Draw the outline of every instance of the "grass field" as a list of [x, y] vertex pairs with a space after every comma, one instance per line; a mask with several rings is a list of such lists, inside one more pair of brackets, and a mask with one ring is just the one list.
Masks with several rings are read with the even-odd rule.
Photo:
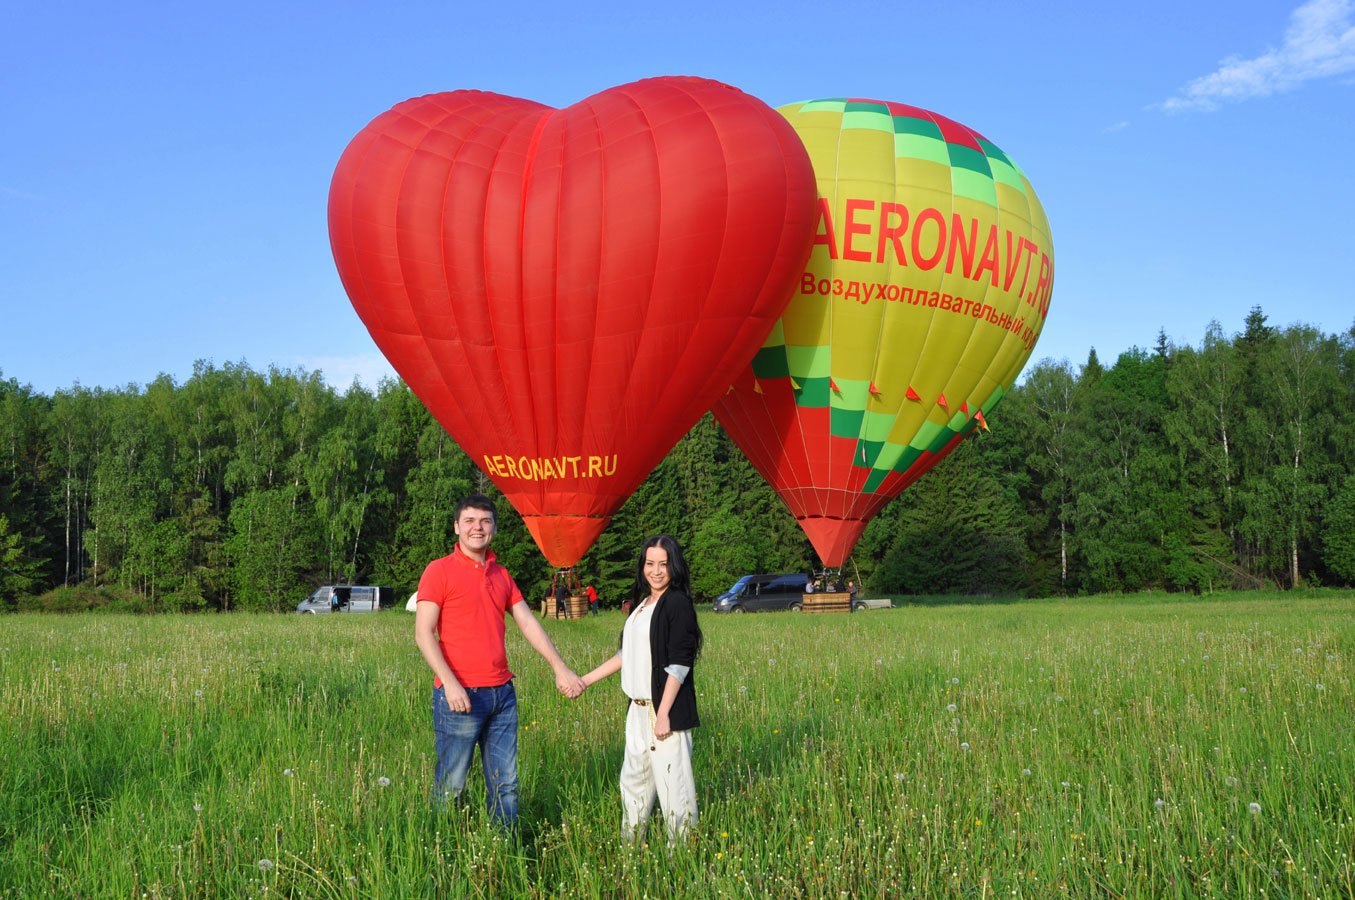
[[[701, 615], [707, 646], [695, 672], [702, 719], [694, 750], [702, 818], [690, 842], [669, 851], [657, 829], [643, 848], [620, 843], [618, 790], [623, 704], [616, 678], [571, 702], [556, 694], [549, 672], [510, 627], [510, 659], [518, 676], [523, 828], [517, 839], [502, 838], [486, 823], [478, 766], [472, 771], [469, 809], [434, 818], [426, 801], [431, 774], [430, 678], [411, 641], [412, 616], [7, 616], [0, 627], [0, 895], [105, 897], [904, 896], [1350, 897], [1355, 891], [1355, 593], [1235, 595], [1190, 601], [1162, 596], [896, 608], [849, 615]], [[582, 672], [612, 653], [621, 619], [613, 612], [594, 620], [546, 623], [568, 661]]]

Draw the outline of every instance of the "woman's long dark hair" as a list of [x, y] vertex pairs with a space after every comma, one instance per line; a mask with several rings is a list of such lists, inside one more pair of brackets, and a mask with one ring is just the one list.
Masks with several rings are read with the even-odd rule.
[[690, 597], [689, 571], [678, 542], [673, 537], [661, 533], [645, 541], [640, 550], [637, 561], [636, 574], [631, 601], [635, 604], [643, 602], [650, 592], [650, 587], [644, 576], [644, 565], [647, 549], [658, 547], [666, 551], [670, 576], [669, 590], [676, 590]]
[[[647, 550], [657, 546], [666, 552], [670, 577], [670, 583], [664, 594], [675, 591], [682, 593], [691, 602], [689, 571], [678, 542], [673, 537], [661, 533], [645, 541], [640, 550], [637, 561], [636, 577], [632, 598], [632, 609], [638, 608], [648, 595], [650, 590], [649, 584], [644, 577], [644, 564]], [[695, 625], [696, 646], [695, 656], [699, 658], [704, 642], [704, 637], [698, 621]]]

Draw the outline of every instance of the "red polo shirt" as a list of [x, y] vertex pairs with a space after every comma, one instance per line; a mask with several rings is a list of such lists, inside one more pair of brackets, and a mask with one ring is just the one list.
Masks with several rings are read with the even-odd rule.
[[[485, 564], [481, 564], [461, 551], [458, 543], [451, 554], [429, 563], [418, 586], [418, 601], [436, 603], [441, 607], [438, 630], [443, 655], [462, 687], [491, 687], [504, 684], [514, 676], [507, 666], [505, 642], [505, 616], [510, 608], [524, 599], [512, 577], [498, 564], [492, 551], [487, 551]], [[435, 686], [440, 686], [440, 679], [435, 679]]]

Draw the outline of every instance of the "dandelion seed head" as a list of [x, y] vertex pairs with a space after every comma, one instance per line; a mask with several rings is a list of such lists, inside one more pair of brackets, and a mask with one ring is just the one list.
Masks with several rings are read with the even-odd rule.
[[291, 768], [284, 768], [283, 773], [284, 777], [294, 777], [295, 771]]
[[1023, 768], [1021, 771], [1021, 775], [1024, 777], [1030, 777], [1032, 774], [1032, 770], [1028, 768]]
[[1166, 805], [1164, 800], [1161, 798], [1157, 798], [1154, 802], [1155, 808], [1159, 810], [1163, 809]]
[[1325, 684], [1320, 682], [1315, 685], [1316, 690], [1320, 692], [1325, 690]]
[[202, 698], [205, 692], [201, 689], [196, 689], [194, 695], [197, 698]]
[[377, 782], [376, 782], [378, 786], [383, 788], [388, 787], [391, 783], [391, 779], [383, 775], [383, 776], [378, 777]]
[[967, 742], [961, 742], [960, 747], [961, 750], [967, 752], [970, 750], [970, 744]]
[[1068, 781], [1061, 781], [1060, 783], [1062, 787], [1066, 789], [1071, 787], [1071, 783]]
[[958, 706], [953, 703], [948, 704], [946, 708], [948, 712], [954, 713], [958, 710]]
[[274, 864], [272, 860], [265, 858], [258, 860], [257, 865], [260, 870], [264, 872], [270, 871], [274, 868]]
[[195, 813], [200, 813], [203, 809], [203, 805], [199, 803], [193, 803], [193, 809]]
[[1247, 688], [1244, 686], [1239, 688], [1239, 692], [1243, 694], [1247, 693]]
[[1253, 801], [1248, 805], [1249, 812], [1253, 815], [1258, 815], [1261, 813], [1262, 809], [1261, 805], [1257, 802]]
[[1224, 778], [1225, 784], [1229, 787], [1237, 787], [1240, 781], [1234, 776], [1229, 775]]
[[895, 780], [900, 781], [906, 780], [906, 773], [898, 772], [894, 774]]
[[349, 875], [346, 879], [347, 883], [351, 885], [356, 885], [358, 880], [356, 875]]
[[957, 685], [960, 683], [960, 679], [957, 677], [952, 677], [951, 682], [953, 685]]

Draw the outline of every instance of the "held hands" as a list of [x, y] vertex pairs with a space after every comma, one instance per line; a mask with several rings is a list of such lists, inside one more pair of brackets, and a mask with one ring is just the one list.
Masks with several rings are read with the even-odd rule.
[[583, 694], [587, 686], [583, 679], [567, 668], [556, 671], [556, 685], [560, 692], [569, 699], [575, 699]]

